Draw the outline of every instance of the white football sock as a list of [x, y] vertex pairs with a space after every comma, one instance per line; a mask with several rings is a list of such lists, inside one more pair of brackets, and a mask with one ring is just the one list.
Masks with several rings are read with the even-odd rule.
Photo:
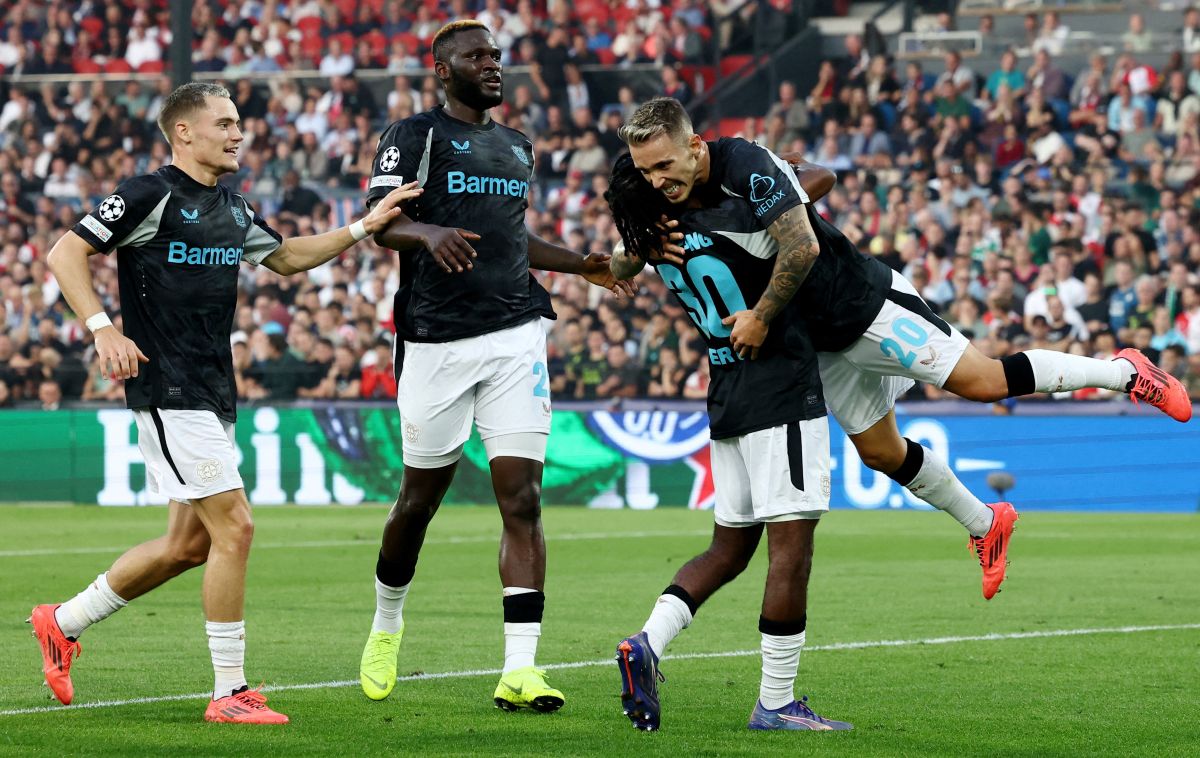
[[805, 631], [798, 634], [783, 637], [761, 633], [762, 673], [759, 699], [765, 709], [775, 710], [790, 704], [794, 699], [794, 682], [796, 678], [801, 650], [805, 641]]
[[541, 623], [516, 623], [504, 622], [505, 654], [502, 674], [506, 674], [514, 670], [534, 665], [536, 650], [541, 631]]
[[245, 620], [233, 622], [206, 622], [206, 630], [214, 672], [214, 701], [226, 696], [247, 685], [244, 673], [245, 637]]
[[945, 462], [927, 447], [922, 446], [923, 462], [916, 476], [905, 486], [912, 494], [939, 509], [948, 513], [967, 529], [973, 537], [983, 537], [991, 527], [994, 513], [964, 486]]
[[[533, 666], [541, 629], [541, 622], [504, 622], [505, 654], [502, 676], [517, 669]], [[540, 591], [533, 588], [517, 587], [504, 587], [502, 591], [503, 597], [536, 593]]]
[[377, 605], [372, 627], [372, 631], [380, 631], [392, 634], [399, 632], [403, 625], [403, 619], [402, 612], [405, 599], [411, 583], [400, 587], [391, 587], [384, 584], [377, 578], [375, 582]]
[[62, 604], [55, 610], [55, 617], [64, 635], [70, 638], [78, 638], [87, 627], [106, 618], [127, 605], [127, 601], [118, 596], [108, 585], [107, 572], [99, 575], [96, 580], [73, 598]]
[[1125, 359], [1103, 360], [1050, 350], [1029, 350], [1024, 353], [1030, 362], [1034, 374], [1035, 391], [1043, 393], [1053, 393], [1094, 387], [1123, 392], [1136, 373], [1132, 363]]
[[647, 633], [651, 647], [656, 657], [661, 657], [667, 646], [678, 634], [692, 622], [693, 616], [685, 602], [675, 595], [663, 594], [658, 598], [650, 616], [641, 630]]

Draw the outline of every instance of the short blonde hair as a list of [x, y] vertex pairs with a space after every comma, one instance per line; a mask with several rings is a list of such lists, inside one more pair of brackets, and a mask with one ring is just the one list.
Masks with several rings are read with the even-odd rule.
[[620, 127], [618, 134], [625, 143], [631, 146], [641, 145], [665, 134], [680, 144], [686, 144], [693, 133], [693, 126], [691, 120], [683, 106], [678, 100], [670, 97], [659, 97], [648, 101], [639, 107], [625, 124]]

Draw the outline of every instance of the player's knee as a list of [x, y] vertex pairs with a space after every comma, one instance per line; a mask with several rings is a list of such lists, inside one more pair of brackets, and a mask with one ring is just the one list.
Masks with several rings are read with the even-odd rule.
[[169, 560], [177, 574], [200, 566], [206, 563], [210, 546], [208, 538], [175, 545], [172, 545], [169, 555]]
[[513, 520], [525, 523], [532, 523], [540, 520], [540, 486], [535, 482], [526, 482], [508, 492], [498, 495], [498, 502], [503, 516], [506, 521]]
[[244, 554], [248, 554], [252, 543], [254, 532], [254, 523], [247, 509], [245, 512], [231, 513], [220, 527], [213, 530], [212, 537], [213, 546], [226, 551]]

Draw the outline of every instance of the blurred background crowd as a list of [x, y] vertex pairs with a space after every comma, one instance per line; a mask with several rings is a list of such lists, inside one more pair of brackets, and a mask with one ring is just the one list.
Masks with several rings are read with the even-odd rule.
[[[916, 24], [928, 40], [978, 31], [974, 49], [896, 58], [895, 41], [877, 33], [825, 34], [817, 66], [785, 76], [759, 77], [750, 30], [795, 30], [793, 2], [669, 0], [399, 0], [198, 2], [191, 16], [194, 71], [229, 86], [245, 124], [240, 171], [223, 181], [248, 197], [284, 236], [322, 232], [358, 215], [379, 133], [387, 123], [437, 105], [440, 91], [429, 69], [429, 39], [446, 20], [473, 16], [491, 26], [513, 72], [495, 119], [527, 133], [535, 144], [536, 177], [527, 218], [530, 230], [581, 252], [609, 252], [618, 237], [603, 198], [610, 164], [622, 148], [616, 129], [641, 101], [664, 93], [694, 104], [706, 137], [741, 136], [835, 169], [840, 182], [817, 208], [862, 249], [908, 276], [931, 304], [992, 357], [1036, 346], [1107, 358], [1127, 344], [1145, 351], [1200, 399], [1200, 11], [1179, 8], [1171, 31], [1149, 31], [1141, 13], [1119, 12], [1125, 31], [1090, 55], [1069, 55], [1083, 20], [1052, 9], [1008, 17], [954, 14], [953, 3], [925, 3]], [[168, 163], [170, 151], [153, 122], [172, 83], [163, 73], [171, 36], [167, 4], [156, 0], [77, 2], [19, 0], [5, 5], [0, 41], [0, 406], [121, 400], [123, 388], [99, 372], [88, 332], [66, 305], [44, 262], [52, 244], [121, 180]], [[393, 398], [391, 296], [398, 283], [397, 256], [367, 240], [328, 266], [291, 279], [243, 266], [233, 340], [239, 395], [245, 400]], [[642, 276], [639, 296], [621, 301], [573, 276], [538, 273], [555, 301], [558, 320], [548, 325], [553, 393], [558, 399], [705, 398], [707, 356], [690, 323], [654, 274]], [[733, 59], [746, 67], [758, 107], [717, 111], [701, 99]], [[114, 256], [97, 256], [92, 268], [108, 312], [120, 314]], [[836, 17], [854, 11], [847, 2], [807, 2], [806, 11]], [[1112, 400], [1109, 392], [1088, 390], [1069, 399]], [[913, 396], [937, 399], [937, 389], [919, 386]]]

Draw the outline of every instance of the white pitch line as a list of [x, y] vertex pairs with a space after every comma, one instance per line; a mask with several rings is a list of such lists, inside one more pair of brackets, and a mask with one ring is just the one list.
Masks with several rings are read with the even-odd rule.
[[[927, 645], [940, 645], [969, 642], [1015, 640], [1106, 634], [1128, 634], [1157, 631], [1200, 630], [1200, 623], [1185, 624], [1066, 629], [902, 640], [883, 640], [836, 643], [808, 646], [804, 649], [806, 653]], [[0, 710], [0, 716], [10, 716], [190, 700], [210, 699], [211, 692], [102, 701], [64, 706], [46, 706], [20, 709]], [[493, 676], [501, 674], [501, 669], [474, 669], [397, 677], [397, 682], [406, 682]], [[336, 680], [321, 682], [263, 687], [263, 692], [279, 692], [300, 690], [341, 688], [360, 685], [358, 680]], [[756, 656], [762, 654], [759, 649], [663, 656], [663, 660], [690, 660]], [[611, 659], [540, 665], [543, 670], [559, 670], [598, 667], [614, 665]]]
[[[711, 530], [699, 531], [650, 531], [565, 534], [560, 536], [546, 535], [547, 542], [595, 540], [622, 538], [687, 537], [711, 535]], [[133, 545], [114, 547], [50, 548], [0, 551], [0, 558], [122, 553]], [[302, 549], [363, 546], [374, 547], [378, 546], [378, 538], [369, 540], [333, 540], [254, 544], [251, 549]], [[496, 543], [499, 538], [496, 534], [487, 536], [455, 537], [425, 540], [425, 545], [446, 545]]]

